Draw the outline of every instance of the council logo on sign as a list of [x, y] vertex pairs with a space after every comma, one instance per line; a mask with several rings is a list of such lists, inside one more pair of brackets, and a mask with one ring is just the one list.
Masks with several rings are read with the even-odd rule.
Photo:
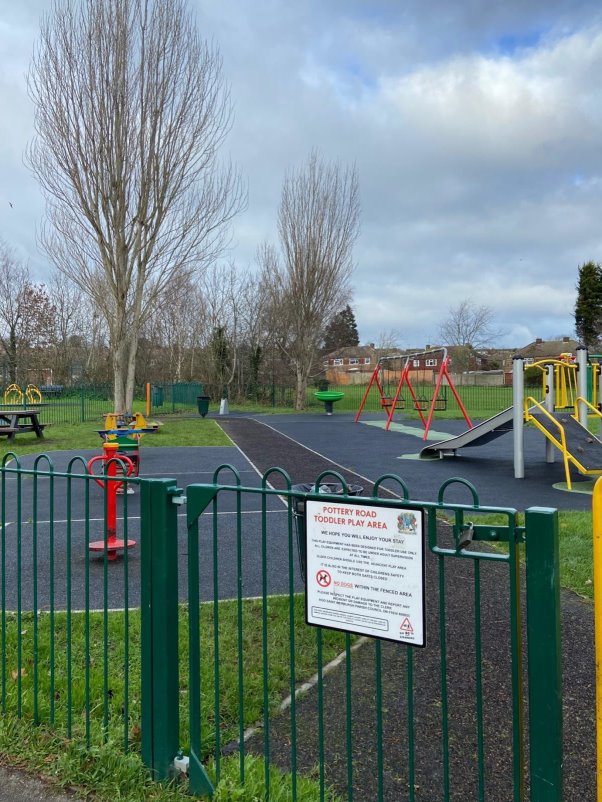
[[405, 511], [399, 514], [397, 518], [397, 529], [400, 534], [408, 534], [413, 535], [417, 533], [417, 520], [416, 516], [413, 512]]

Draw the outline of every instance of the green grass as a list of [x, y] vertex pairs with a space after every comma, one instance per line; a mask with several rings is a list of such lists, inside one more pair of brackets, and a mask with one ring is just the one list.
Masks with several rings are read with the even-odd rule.
[[[62, 780], [80, 784], [77, 776], [97, 757], [103, 756], [119, 771], [131, 772], [140, 759], [123, 754], [126, 749], [138, 753], [140, 737], [140, 611], [101, 613], [90, 613], [89, 629], [90, 652], [86, 652], [86, 614], [73, 613], [69, 639], [66, 613], [40, 614], [6, 615], [6, 686], [3, 699], [5, 713], [0, 730], [0, 750], [11, 756], [16, 753], [4, 747], [3, 732], [12, 733], [26, 720], [42, 725], [28, 749], [29, 737], [19, 753], [24, 756], [31, 752], [28, 768], [38, 770], [37, 749], [50, 748], [45, 766], [53, 773], [56, 766], [68, 761], [72, 771], [61, 772]], [[218, 603], [220, 690], [219, 723], [222, 746], [237, 739], [241, 717], [245, 728], [263, 720], [263, 675], [268, 677], [268, 713], [274, 714], [290, 690], [289, 597], [273, 597], [268, 600], [268, 666], [262, 663], [262, 602], [254, 599], [243, 602], [244, 687], [241, 695], [238, 682], [237, 603], [229, 601]], [[207, 760], [215, 746], [214, 653], [214, 604], [204, 604], [201, 609], [200, 646], [201, 658], [200, 672], [202, 693], [201, 710], [202, 754]], [[316, 629], [304, 625], [304, 597], [300, 593], [293, 598], [296, 678], [299, 683], [315, 674], [317, 663]], [[182, 607], [179, 618], [180, 630], [181, 746], [188, 747], [188, 647], [186, 607]], [[324, 629], [322, 637], [325, 664], [344, 649], [344, 634]], [[98, 795], [111, 773], [106, 767], [97, 769], [101, 776], [84, 783]], [[227, 785], [234, 786], [236, 766], [226, 766]], [[285, 788], [288, 778], [283, 775], [274, 780]], [[106, 666], [104, 659], [104, 643], [108, 643]], [[112, 745], [112, 753], [105, 750], [107, 739]], [[246, 800], [247, 796], [232, 795], [232, 799]], [[55, 755], [51, 744], [61, 744]]]
[[[559, 546], [560, 580], [561, 585], [588, 599], [593, 599], [592, 515], [590, 511], [564, 511], [559, 511]], [[506, 520], [503, 516], [489, 515], [474, 516], [471, 512], [472, 523], [487, 524], [505, 524]], [[524, 525], [524, 514], [518, 516], [519, 525]], [[503, 548], [503, 547], [493, 543], [494, 547]]]
[[588, 598], [593, 599], [592, 524], [592, 516], [590, 512], [560, 511], [559, 516], [560, 580], [562, 585]]
[[[157, 783], [152, 781], [138, 754], [133, 752], [126, 755], [112, 741], [87, 749], [79, 742], [62, 737], [42, 726], [32, 728], [29, 721], [8, 716], [0, 717], [0, 752], [11, 767], [45, 778], [52, 784], [83, 797], [92, 792], [92, 798], [98, 802], [193, 802], [186, 782]], [[264, 799], [264, 761], [253, 756], [245, 756], [245, 784], [242, 788], [238, 782], [239, 760], [237, 754], [222, 759], [220, 780], [213, 798], [214, 802], [259, 802]], [[288, 802], [292, 799], [291, 788], [291, 777], [272, 766], [270, 770], [270, 802]], [[316, 802], [320, 799], [319, 782], [309, 777], [297, 777], [297, 802]], [[211, 761], [208, 765], [208, 774], [215, 784], [215, 768]], [[325, 802], [337, 802], [337, 798], [327, 790]]]
[[[35, 433], [26, 433], [17, 435], [13, 443], [9, 443], [5, 437], [0, 439], [0, 461], [7, 452], [13, 452], [18, 455], [43, 453], [58, 450], [97, 449], [101, 453], [102, 441], [96, 430], [102, 428], [102, 420], [96, 422], [72, 424], [54, 424], [45, 428], [45, 436], [43, 440], [36, 437]], [[232, 442], [215, 421], [207, 418], [180, 418], [174, 416], [163, 420], [156, 433], [144, 435], [141, 441], [141, 450], [148, 447], [203, 446], [232, 446]]]

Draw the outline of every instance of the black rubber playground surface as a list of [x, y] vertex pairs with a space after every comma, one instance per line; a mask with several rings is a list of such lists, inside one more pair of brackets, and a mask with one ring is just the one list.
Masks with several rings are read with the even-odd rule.
[[[514, 480], [511, 435], [484, 446], [465, 450], [460, 458], [420, 462], [415, 458], [423, 445], [417, 423], [408, 423], [409, 430], [391, 432], [336, 412], [332, 415], [226, 416], [216, 419], [236, 444], [228, 448], [150, 448], [142, 452], [141, 476], [176, 478], [180, 487], [212, 481], [215, 467], [226, 462], [236, 469], [244, 486], [258, 487], [261, 473], [276, 465], [287, 471], [293, 483], [312, 482], [320, 472], [336, 470], [351, 484], [361, 484], [369, 494], [374, 480], [386, 472], [401, 476], [413, 498], [433, 502], [443, 481], [457, 475], [474, 483], [482, 505], [510, 506], [520, 510], [533, 505], [588, 510], [591, 496], [554, 489], [552, 484], [564, 481], [563, 464], [546, 465], [543, 437], [527, 429], [525, 444], [526, 479]], [[106, 568], [102, 558], [89, 559], [85, 549], [85, 495], [82, 489], [73, 492], [69, 511], [66, 480], [56, 477], [52, 505], [49, 483], [38, 486], [38, 561], [47, 568], [45, 582], [38, 579], [38, 608], [48, 606], [51, 580], [57, 609], [66, 602], [67, 572], [65, 554], [68, 518], [73, 544], [71, 564], [71, 607], [81, 610], [85, 604], [86, 564], [90, 572], [87, 604], [94, 609], [139, 605], [139, 547], [129, 551], [127, 594], [122, 560], [108, 566], [109, 583], [103, 584]], [[564, 690], [565, 802], [595, 799], [595, 729], [593, 623], [592, 606], [569, 592], [562, 594]], [[508, 593], [506, 577], [495, 570], [483, 575], [484, 681], [488, 693], [484, 716], [486, 741], [491, 747], [486, 765], [487, 801], [504, 802], [513, 798], [508, 767], [511, 745], [507, 714], [511, 705], [506, 616]], [[465, 642], [466, 626], [470, 626], [468, 561], [456, 560], [449, 573], [447, 591], [450, 706], [454, 709], [450, 754], [451, 799], [466, 801], [478, 798], [472, 768], [475, 754], [474, 659]], [[443, 798], [440, 745], [433, 735], [441, 727], [437, 693], [441, 682], [437, 606], [427, 602], [428, 647], [417, 655], [414, 668], [416, 684], [429, 690], [415, 699], [416, 748], [421, 760], [417, 770], [417, 802]], [[395, 644], [382, 644], [383, 753], [383, 800], [395, 802], [406, 798], [407, 764], [403, 721], [407, 650]], [[353, 655], [354, 706], [352, 736], [354, 747], [354, 799], [368, 802], [376, 797], [377, 758], [374, 683], [375, 642], [371, 639]], [[7, 524], [6, 607], [31, 608], [32, 521], [16, 526], [17, 482], [7, 478]], [[325, 754], [327, 781], [344, 794], [347, 777], [345, 754], [345, 672], [343, 667], [328, 674], [324, 682], [324, 712], [329, 726]], [[257, 596], [261, 591], [261, 517], [259, 495], [244, 501], [244, 557], [243, 596]], [[288, 557], [281, 533], [286, 526], [286, 506], [274, 495], [268, 502], [269, 593], [288, 591]], [[234, 500], [230, 501], [219, 525], [220, 598], [232, 598], [237, 591]], [[316, 738], [318, 711], [315, 691], [298, 700], [299, 770], [314, 770], [318, 757]], [[287, 769], [290, 765], [290, 723], [285, 713], [270, 723], [271, 760]], [[213, 598], [213, 569], [210, 527], [206, 521], [201, 527], [201, 597]], [[184, 508], [180, 508], [177, 547], [180, 560], [180, 597], [185, 599], [187, 542]], [[138, 493], [127, 497], [128, 537], [140, 540]], [[101, 490], [90, 485], [90, 516], [100, 529], [103, 515]], [[462, 421], [435, 421], [435, 432], [456, 434], [464, 429]], [[55, 471], [64, 471], [75, 454], [55, 452], [51, 456]], [[33, 480], [22, 479], [20, 494], [25, 509], [33, 493]], [[455, 486], [445, 499], [470, 504], [468, 491]], [[427, 588], [436, 588], [436, 561], [427, 558]], [[249, 741], [249, 748], [262, 753], [264, 737], [260, 734]], [[15, 593], [18, 562], [22, 573], [20, 600]], [[219, 480], [228, 484], [234, 475], [226, 470]], [[35, 458], [27, 457], [21, 463], [30, 468]]]
[[[124, 606], [137, 607], [140, 603], [140, 548], [136, 546], [128, 551], [127, 570], [122, 557], [106, 566], [102, 552], [89, 557], [85, 543], [102, 539], [104, 535], [104, 492], [91, 480], [77, 478], [71, 479], [71, 499], [68, 499], [68, 480], [62, 476], [38, 480], [35, 494], [37, 501], [37, 536], [34, 540], [32, 505], [35, 484], [30, 476], [21, 479], [21, 528], [17, 526], [17, 478], [9, 475], [6, 480], [6, 534], [5, 594], [7, 609], [33, 609], [33, 544], [37, 548], [37, 609], [48, 609], [52, 590], [54, 609], [65, 609], [69, 584], [72, 609], [118, 609]], [[259, 487], [259, 474], [237, 448], [191, 448], [150, 448], [142, 452], [140, 475], [149, 478], [175, 478], [181, 488], [198, 483], [211, 483], [217, 466], [226, 464], [235, 469], [243, 486]], [[244, 522], [243, 588], [245, 597], [261, 595], [261, 501], [259, 496], [245, 495], [242, 500], [242, 518]], [[267, 498], [267, 545], [270, 555], [269, 593], [288, 592], [288, 554], [281, 542], [286, 526], [287, 506], [278, 496]], [[235, 497], [226, 494], [220, 506], [219, 550], [219, 598], [236, 598], [238, 585], [236, 562], [232, 557], [236, 549]], [[210, 514], [205, 513], [199, 526], [201, 599], [213, 599], [213, 544]], [[118, 498], [118, 538], [126, 535], [123, 518], [127, 518], [127, 538], [140, 542], [139, 493]], [[178, 508], [178, 559], [182, 569], [179, 573], [179, 598], [187, 599], [186, 559], [188, 551], [185, 505]], [[84, 462], [98, 451], [52, 452], [50, 456], [55, 473], [80, 473]], [[236, 473], [227, 469], [220, 473], [220, 483], [233, 484]], [[32, 468], [36, 457], [22, 458], [21, 467]], [[71, 559], [67, 560], [67, 532], [71, 535]], [[45, 460], [38, 464], [39, 470], [48, 470], [48, 464]], [[86, 519], [90, 520], [90, 535], [86, 538]], [[302, 589], [301, 580], [297, 579], [296, 589]], [[16, 582], [20, 572], [22, 582]]]
[[[545, 462], [545, 439], [533, 428], [525, 428], [525, 479], [514, 479], [512, 433], [486, 444], [462, 449], [457, 457], [420, 461], [417, 456], [424, 445], [420, 421], [403, 421], [404, 431], [383, 430], [384, 416], [366, 415], [356, 424], [351, 414], [306, 415], [268, 416], [256, 419], [321, 456], [373, 481], [384, 473], [398, 474], [407, 483], [411, 498], [434, 502], [442, 482], [456, 475], [468, 480], [476, 487], [481, 504], [505, 506], [523, 509], [532, 506], [547, 506], [562, 509], [590, 509], [592, 496], [582, 493], [571, 493], [553, 488], [554, 484], [565, 482], [564, 466], [558, 454], [553, 465]], [[434, 420], [428, 438], [432, 443], [440, 439], [437, 435], [457, 435], [466, 429], [465, 422], [460, 420]], [[585, 478], [573, 472], [574, 487], [578, 488]], [[465, 493], [458, 501], [469, 502], [469, 496]], [[293, 481], [306, 481], [303, 473]]]
[[[543, 442], [526, 431], [526, 480], [513, 480], [511, 444], [501, 438], [468, 458], [423, 463], [398, 457], [419, 450], [422, 441], [411, 435], [403, 435], [353, 423], [349, 415], [222, 419], [219, 423], [261, 472], [276, 464], [286, 469], [294, 482], [311, 481], [321, 470], [337, 469], [349, 483], [361, 482], [370, 493], [372, 480], [389, 471], [401, 475], [415, 499], [434, 500], [442, 482], [454, 475], [470, 479], [477, 487], [481, 503], [516, 507], [547, 506], [588, 509], [591, 497], [554, 490], [550, 483], [563, 480], [560, 463], [550, 466], [545, 463]], [[578, 802], [595, 799], [595, 673], [592, 605], [569, 592], [561, 593], [564, 689], [564, 802]], [[470, 583], [465, 564], [450, 567], [446, 595], [450, 706], [454, 711], [450, 753], [451, 799], [465, 801], [479, 798], [473, 772], [475, 751], [474, 668], [472, 648], [465, 648], [466, 631], [470, 629]], [[513, 798], [509, 772], [511, 748], [508, 714], [511, 703], [507, 630], [503, 622], [509, 605], [506, 578], [494, 570], [483, 576], [482, 624], [486, 633], [485, 682], [488, 692], [484, 710], [486, 738], [495, 747], [486, 764], [486, 798], [492, 802], [506, 802]], [[440, 704], [436, 696], [440, 681], [440, 658], [436, 634], [415, 659], [415, 671], [427, 693], [415, 702], [416, 741], [422, 767], [417, 768], [418, 800], [429, 801], [442, 798], [442, 759], [436, 735], [440, 727]], [[384, 720], [383, 799], [392, 802], [405, 799], [408, 768], [399, 721], [403, 716], [405, 653], [393, 644], [384, 644], [381, 655]], [[374, 688], [374, 641], [354, 656], [354, 719], [352, 739], [361, 757], [354, 766], [354, 799], [375, 800], [378, 769]], [[325, 717], [330, 723], [326, 747], [327, 777], [344, 794], [346, 780], [344, 703], [346, 695], [344, 670], [331, 673], [325, 681]], [[304, 697], [297, 706], [301, 748], [298, 766], [309, 771], [317, 764], [318, 748], [315, 738], [319, 715], [315, 692]], [[284, 714], [271, 725], [272, 756], [284, 769], [290, 766], [290, 727]], [[434, 602], [427, 606], [427, 630], [437, 634], [439, 622]], [[427, 557], [427, 587], [437, 585], [435, 558]], [[437, 423], [436, 428], [458, 433], [463, 429], [459, 421]], [[260, 734], [250, 744], [259, 754], [264, 746]], [[461, 488], [455, 501], [470, 502], [466, 492]]]

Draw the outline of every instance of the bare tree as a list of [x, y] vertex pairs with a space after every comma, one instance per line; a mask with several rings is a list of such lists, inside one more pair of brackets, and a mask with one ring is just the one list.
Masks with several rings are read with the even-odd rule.
[[9, 382], [28, 381], [27, 370], [27, 356], [31, 356], [41, 348], [47, 346], [51, 337], [51, 331], [53, 312], [51, 303], [45, 288], [32, 282], [28, 266], [20, 260], [9, 246], [0, 239], [0, 347], [4, 353], [8, 369]]
[[224, 248], [226, 225], [244, 204], [244, 193], [239, 179], [232, 167], [220, 168], [216, 154], [230, 127], [232, 114], [218, 50], [202, 40], [184, 0], [54, 0], [50, 13], [44, 17], [29, 77], [30, 93], [34, 101], [36, 138], [28, 151], [28, 161], [46, 196], [48, 222], [42, 233], [42, 245], [53, 262], [91, 297], [107, 323], [112, 357], [115, 411], [132, 409], [137, 348], [141, 327], [175, 277], [209, 265]]
[[461, 351], [457, 352], [454, 358], [454, 368], [459, 369], [465, 368], [471, 353], [475, 350], [489, 346], [494, 340], [501, 336], [502, 332], [494, 328], [494, 312], [488, 305], [476, 305], [471, 299], [465, 299], [456, 306], [449, 309], [448, 315], [441, 325], [439, 333], [442, 341], [445, 345], [461, 347]]
[[376, 348], [382, 351], [399, 351], [402, 347], [403, 335], [400, 329], [394, 328], [381, 331], [378, 336]]
[[239, 333], [239, 310], [241, 302], [241, 282], [233, 262], [214, 267], [204, 275], [202, 282], [205, 307], [205, 334], [206, 356], [204, 368], [207, 377], [224, 399], [236, 375], [238, 356], [237, 342]]
[[359, 188], [355, 169], [327, 163], [314, 151], [301, 169], [289, 171], [284, 180], [278, 218], [278, 226], [283, 262], [279, 263], [276, 253], [268, 245], [259, 253], [263, 269], [262, 277], [271, 294], [272, 307], [281, 322], [279, 346], [289, 361], [296, 375], [296, 409], [305, 407], [307, 383], [317, 356], [324, 329], [334, 314], [349, 301], [351, 294], [350, 282], [353, 269], [353, 246], [359, 231]]
[[77, 356], [81, 356], [81, 345], [84, 340], [91, 347], [93, 325], [91, 315], [87, 315], [87, 304], [80, 288], [62, 273], [56, 272], [49, 283], [48, 290], [53, 309], [53, 317], [52, 326], [53, 352], [50, 366], [52, 370], [52, 378], [48, 377], [48, 382], [62, 384], [70, 381], [73, 373], [74, 360]]

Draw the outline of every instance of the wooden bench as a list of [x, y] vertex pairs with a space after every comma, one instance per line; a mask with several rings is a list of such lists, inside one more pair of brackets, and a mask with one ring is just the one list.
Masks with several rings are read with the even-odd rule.
[[[31, 424], [24, 424], [17, 427], [7, 426], [0, 426], [0, 436], [7, 436], [10, 441], [14, 440], [16, 434], [34, 432], [37, 434], [35, 427]], [[50, 424], [38, 424], [38, 429], [42, 431]]]
[[9, 436], [9, 438], [15, 434], [17, 432], [21, 430], [15, 428], [6, 426], [2, 426], [1, 428], [0, 426], [0, 436]]

